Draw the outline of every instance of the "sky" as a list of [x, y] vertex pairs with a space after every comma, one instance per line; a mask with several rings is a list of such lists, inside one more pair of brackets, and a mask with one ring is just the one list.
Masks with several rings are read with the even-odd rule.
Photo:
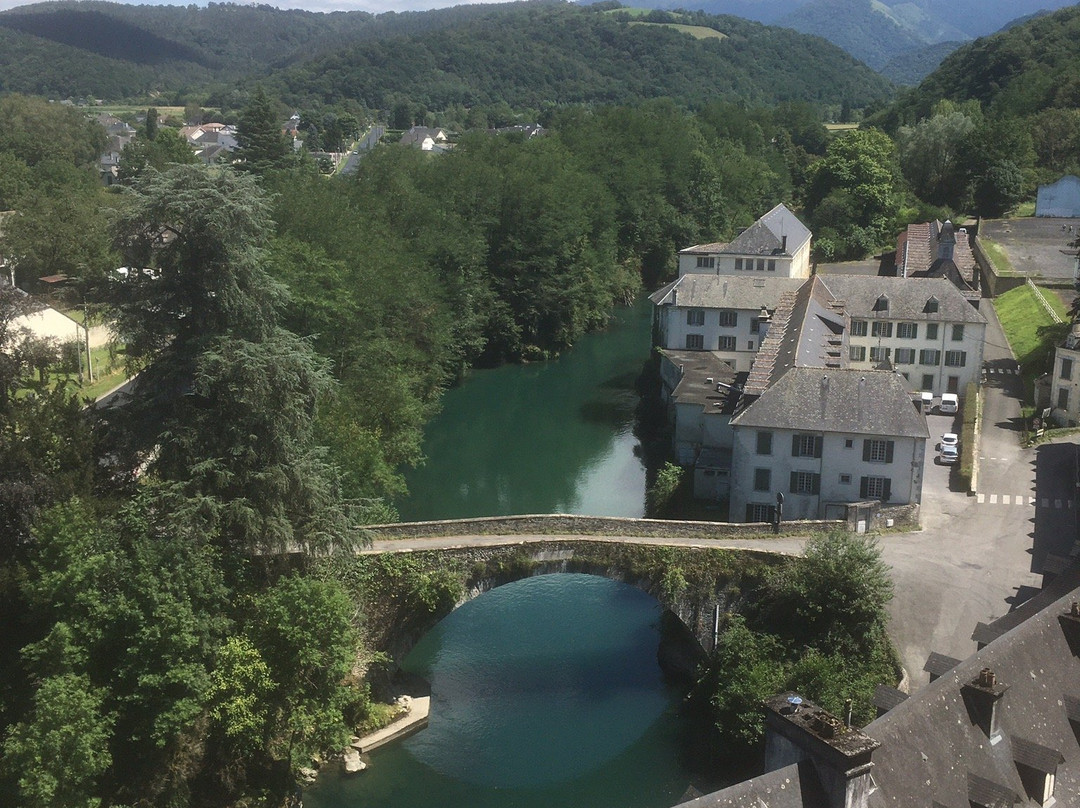
[[[264, 4], [284, 9], [291, 8], [320, 12], [337, 11], [365, 11], [377, 14], [390, 11], [420, 11], [465, 4], [474, 4], [484, 2], [502, 2], [506, 0], [276, 0], [262, 0]], [[29, 4], [29, 0], [0, 0], [0, 11]], [[190, 5], [186, 2], [165, 3], [152, 0], [140, 0], [137, 4], [170, 5]], [[196, 5], [206, 5], [204, 0]]]

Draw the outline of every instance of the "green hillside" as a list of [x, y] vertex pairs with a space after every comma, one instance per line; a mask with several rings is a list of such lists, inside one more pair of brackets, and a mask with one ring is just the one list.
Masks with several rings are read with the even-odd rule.
[[1080, 5], [1038, 17], [994, 35], [977, 40], [960, 48], [944, 59], [939, 67], [914, 89], [907, 93], [876, 120], [891, 129], [902, 123], [911, 123], [930, 114], [933, 105], [941, 99], [956, 101], [977, 100], [985, 110], [1001, 117], [1021, 117], [1052, 108], [1074, 108], [1080, 105]]
[[641, 19], [598, 13], [571, 6], [519, 4], [495, 7], [464, 25], [409, 36], [360, 41], [350, 48], [294, 65], [278, 77], [283, 96], [297, 103], [348, 97], [374, 108], [386, 108], [397, 94], [431, 109], [504, 101], [516, 108], [580, 102], [620, 103], [663, 95], [693, 104], [717, 97], [737, 97], [752, 104], [795, 100], [837, 104], [846, 100], [855, 108], [889, 96], [890, 84], [835, 47], [811, 37], [734, 18], [695, 14], [651, 15], [650, 20], [710, 28], [726, 35], [723, 39], [695, 37], [663, 25], [631, 24]]

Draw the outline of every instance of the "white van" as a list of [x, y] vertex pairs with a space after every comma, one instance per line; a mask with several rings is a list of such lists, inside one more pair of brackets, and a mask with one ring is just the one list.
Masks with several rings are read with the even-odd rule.
[[922, 391], [919, 395], [920, 406], [923, 413], [929, 413], [932, 411], [934, 403], [934, 397], [932, 392], [926, 391]]
[[957, 394], [951, 393], [942, 394], [940, 403], [938, 408], [940, 413], [945, 414], [954, 414], [958, 412], [959, 408], [959, 402]]

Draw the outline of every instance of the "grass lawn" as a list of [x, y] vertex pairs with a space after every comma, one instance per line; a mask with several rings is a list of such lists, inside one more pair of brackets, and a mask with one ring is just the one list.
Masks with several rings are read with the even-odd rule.
[[659, 25], [671, 28], [690, 35], [697, 39], [705, 39], [709, 38], [718, 39], [722, 39], [727, 38], [727, 35], [714, 29], [702, 26], [698, 26], [676, 23], [666, 23], [638, 22], [637, 21], [629, 23], [632, 25]]
[[1011, 218], [1034, 217], [1035, 213], [1035, 201], [1023, 202], [1011, 213]]
[[[54, 369], [49, 375], [49, 386], [53, 387], [65, 383], [69, 385], [70, 390], [78, 394], [81, 399], [93, 400], [124, 382], [127, 377], [125, 372], [123, 350], [119, 349], [110, 354], [110, 350], [107, 346], [91, 349], [91, 359], [93, 364], [94, 382], [90, 383], [86, 378], [80, 383], [78, 372], [64, 372]], [[16, 395], [30, 393], [29, 389], [25, 389]], [[85, 363], [85, 352], [80, 359]]]
[[[1051, 369], [1054, 348], [1063, 339], [1069, 328], [1068, 323], [1054, 324], [1050, 316], [1041, 305], [1029, 287], [1025, 285], [998, 296], [993, 302], [997, 314], [1009, 343], [1021, 366], [1026, 400], [1032, 400], [1034, 378]], [[1044, 293], [1051, 305], [1055, 305], [1056, 296], [1045, 289]]]
[[999, 276], [1015, 275], [1016, 274], [1007, 255], [1002, 247], [996, 243], [982, 237], [980, 241], [989, 259], [994, 266]]

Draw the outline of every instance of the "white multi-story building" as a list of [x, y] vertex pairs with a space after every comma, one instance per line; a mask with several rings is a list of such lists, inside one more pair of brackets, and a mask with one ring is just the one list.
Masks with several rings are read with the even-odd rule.
[[796, 291], [805, 281], [799, 278], [698, 275], [689, 273], [655, 292], [649, 299], [655, 304], [659, 347], [670, 350], [693, 351], [710, 351], [729, 363], [736, 372], [748, 372], [767, 329], [768, 320], [783, 294]]
[[725, 276], [753, 275], [795, 278], [807, 278], [810, 274], [811, 233], [786, 205], [779, 204], [759, 219], [730, 243], [715, 243], [696, 245], [679, 251], [679, 275], [700, 274]]
[[889, 505], [920, 503], [927, 430], [926, 417], [919, 412], [903, 382], [893, 372], [794, 366], [786, 370], [759, 395], [748, 402], [730, 421], [734, 436], [729, 484], [729, 519], [733, 521], [771, 521], [778, 494], [784, 494], [784, 519], [844, 518], [847, 503], [877, 499]]
[[902, 278], [837, 276], [815, 278], [829, 290], [833, 299], [841, 304], [848, 321], [848, 353], [846, 366], [857, 369], [890, 368], [904, 377], [912, 390], [932, 392], [936, 396], [946, 392], [963, 395], [969, 382], [980, 382], [986, 321], [954, 284], [943, 278]]

